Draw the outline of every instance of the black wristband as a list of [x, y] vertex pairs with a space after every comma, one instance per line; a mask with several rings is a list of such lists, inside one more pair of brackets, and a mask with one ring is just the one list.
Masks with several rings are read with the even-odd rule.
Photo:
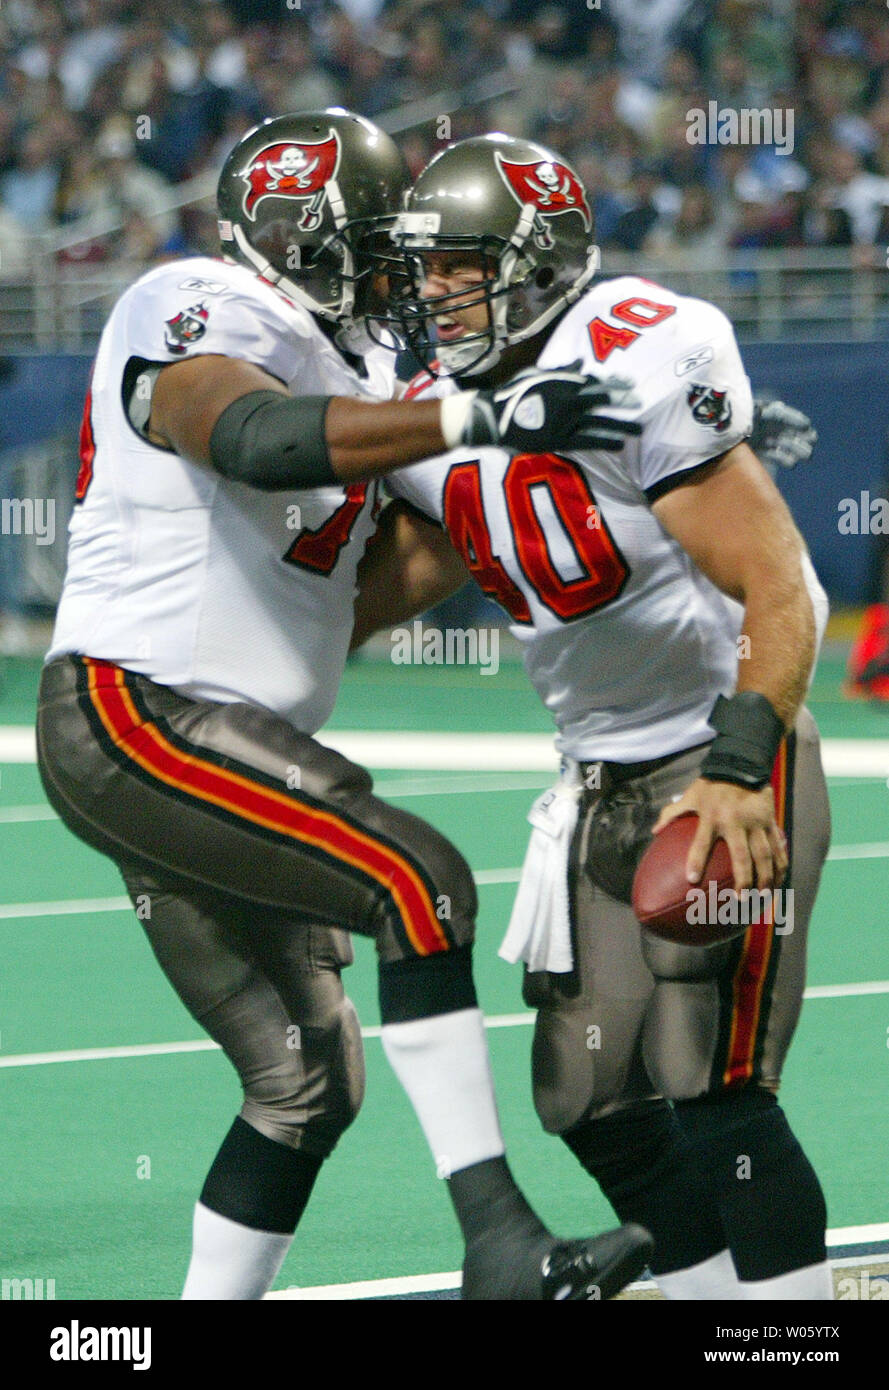
[[717, 732], [700, 769], [699, 776], [708, 780], [725, 781], [754, 790], [764, 787], [770, 780], [776, 756], [785, 733], [784, 725], [767, 698], [757, 692], [743, 691], [728, 699], [720, 694], [709, 716], [709, 723]]
[[304, 489], [335, 484], [338, 480], [332, 469], [326, 440], [325, 419], [330, 397], [314, 396], [296, 398], [269, 389], [248, 393], [232, 402], [219, 416], [211, 434], [210, 454], [213, 467], [224, 476], [266, 490]]

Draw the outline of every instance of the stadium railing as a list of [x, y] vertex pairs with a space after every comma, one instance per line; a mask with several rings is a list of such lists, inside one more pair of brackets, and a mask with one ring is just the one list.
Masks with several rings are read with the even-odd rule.
[[[730, 316], [741, 341], [877, 341], [889, 338], [889, 275], [875, 246], [871, 263], [863, 265], [860, 250], [838, 249], [751, 250], [726, 252], [725, 262], [717, 268], [695, 269], [664, 259], [604, 252], [602, 269], [607, 275], [637, 274], [716, 303]], [[107, 224], [95, 223], [72, 234], [32, 241], [27, 268], [14, 278], [0, 275], [0, 356], [60, 352], [93, 354], [104, 322], [116, 298], [147, 266], [131, 260], [75, 260], [76, 249], [94, 245], [117, 229]], [[207, 191], [205, 179], [180, 190], [176, 207], [212, 206], [212, 191]]]

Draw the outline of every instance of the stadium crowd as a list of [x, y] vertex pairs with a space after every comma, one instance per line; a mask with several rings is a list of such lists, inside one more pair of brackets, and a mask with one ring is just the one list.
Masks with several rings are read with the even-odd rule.
[[[156, 215], [173, 186], [195, 175], [215, 173], [227, 149], [256, 120], [296, 109], [339, 104], [392, 124], [415, 172], [447, 141], [497, 127], [539, 139], [573, 160], [594, 197], [599, 240], [605, 248], [653, 252], [674, 265], [707, 268], [732, 247], [848, 246], [866, 260], [889, 240], [889, 9], [877, 0], [563, 0], [263, 0], [44, 0], [5, 0], [0, 15], [0, 274], [21, 274], [32, 233], [83, 226], [86, 218], [120, 230], [66, 247], [67, 259], [141, 259], [215, 247], [214, 217], [197, 207]], [[688, 112], [706, 111], [769, 110], [783, 121], [783, 145], [692, 143]]]

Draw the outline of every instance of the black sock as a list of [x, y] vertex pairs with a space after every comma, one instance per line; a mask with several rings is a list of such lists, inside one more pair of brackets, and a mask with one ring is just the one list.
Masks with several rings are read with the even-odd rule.
[[467, 945], [427, 956], [412, 956], [401, 960], [380, 962], [379, 971], [379, 999], [382, 1024], [398, 1023], [478, 1007], [472, 972], [472, 945]]
[[513, 1179], [505, 1157], [501, 1156], [480, 1162], [453, 1174], [447, 1181], [449, 1191], [466, 1244], [496, 1229], [503, 1220], [520, 1225], [532, 1233], [544, 1229]]
[[604, 1117], [586, 1121], [560, 1136], [585, 1168], [594, 1177], [622, 1222], [635, 1222], [649, 1229], [656, 1244], [650, 1267], [656, 1273], [665, 1273], [694, 1266], [725, 1248], [727, 1242], [715, 1198], [692, 1163], [693, 1149], [667, 1101], [651, 1101], [629, 1106]]
[[825, 1261], [826, 1205], [820, 1183], [774, 1095], [755, 1085], [715, 1097], [677, 1103], [677, 1115], [696, 1146], [699, 1171], [705, 1171], [712, 1182], [739, 1278], [745, 1283], [770, 1278]]
[[464, 1266], [462, 1297], [469, 1300], [486, 1298], [531, 1300], [540, 1298], [542, 1261], [554, 1243], [553, 1238], [537, 1217], [516, 1185], [504, 1156], [483, 1161], [455, 1173], [446, 1181], [465, 1241], [467, 1256]]
[[224, 1140], [207, 1176], [200, 1198], [202, 1204], [229, 1219], [254, 1229], [284, 1234], [293, 1233], [304, 1210], [323, 1161], [320, 1157], [295, 1150], [266, 1137], [238, 1116]]

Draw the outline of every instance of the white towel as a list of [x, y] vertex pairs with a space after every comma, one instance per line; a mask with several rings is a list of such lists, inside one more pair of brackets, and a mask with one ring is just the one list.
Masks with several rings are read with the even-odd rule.
[[523, 960], [531, 971], [569, 973], [573, 967], [570, 927], [570, 910], [568, 884], [568, 861], [571, 842], [577, 820], [583, 781], [579, 765], [566, 757], [559, 781], [536, 800], [527, 817], [533, 827], [508, 928], [498, 954], [511, 963]]

